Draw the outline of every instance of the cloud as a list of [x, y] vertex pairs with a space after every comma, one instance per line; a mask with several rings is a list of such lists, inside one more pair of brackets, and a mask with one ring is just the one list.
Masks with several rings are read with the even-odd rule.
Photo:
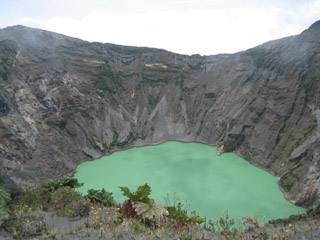
[[[125, 45], [155, 47], [185, 54], [204, 54], [231, 53], [244, 50], [269, 40], [300, 33], [305, 28], [315, 21], [320, 15], [320, 0], [288, 6], [289, 5], [255, 4], [251, 1], [242, 1], [242, 5], [232, 1], [225, 5], [223, 0], [204, 0], [202, 5], [195, 4], [200, 1], [184, 1], [183, 7], [180, 8], [182, 0], [163, 0], [164, 8], [159, 7], [160, 1], [153, 1], [139, 0], [135, 6], [131, 1], [127, 1], [130, 11], [122, 10], [120, 5], [111, 10], [92, 11], [80, 17], [57, 16], [46, 20], [38, 18], [24, 18], [25, 24], [56, 32], [90, 41], [108, 42]], [[172, 2], [168, 5], [164, 4]]]

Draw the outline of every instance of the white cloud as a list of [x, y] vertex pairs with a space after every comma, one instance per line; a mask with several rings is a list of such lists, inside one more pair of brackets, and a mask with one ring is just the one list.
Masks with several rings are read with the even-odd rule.
[[[183, 8], [178, 8], [183, 0], [172, 0], [154, 1], [139, 0], [135, 6], [130, 0], [127, 7], [136, 9], [131, 11], [119, 11], [123, 8], [119, 7], [113, 11], [107, 10], [93, 11], [80, 18], [58, 16], [47, 20], [32, 18], [25, 18], [25, 24], [56, 32], [90, 41], [108, 42], [125, 45], [155, 47], [186, 54], [204, 54], [231, 53], [249, 48], [269, 40], [299, 33], [320, 16], [320, 0], [317, 0], [290, 8], [273, 5], [258, 5], [245, 1], [242, 5], [237, 1], [229, 1], [226, 6], [222, 0], [204, 0], [200, 6], [195, 0], [184, 1]], [[159, 3], [170, 3], [166, 8], [161, 9]], [[139, 11], [139, 6], [143, 6]]]

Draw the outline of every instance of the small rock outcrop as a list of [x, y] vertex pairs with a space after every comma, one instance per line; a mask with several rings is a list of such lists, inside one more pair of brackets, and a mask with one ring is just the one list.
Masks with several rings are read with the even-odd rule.
[[220, 156], [224, 151], [224, 145], [222, 145], [218, 147], [217, 151], [217, 155]]

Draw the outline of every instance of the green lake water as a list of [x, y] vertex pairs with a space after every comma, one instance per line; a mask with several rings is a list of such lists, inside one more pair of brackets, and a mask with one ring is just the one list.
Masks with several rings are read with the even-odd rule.
[[159, 145], [134, 148], [114, 153], [94, 161], [82, 163], [77, 168], [75, 177], [85, 185], [77, 190], [85, 194], [88, 189], [100, 189], [104, 188], [109, 192], [113, 192], [116, 201], [121, 202], [125, 200], [118, 186], [127, 186], [131, 191], [135, 191], [137, 187], [146, 183], [151, 186], [152, 191], [151, 196], [160, 204], [165, 204], [164, 197], [170, 192], [169, 196], [172, 202], [175, 194], [185, 206], [191, 204], [190, 210], [194, 210], [201, 216], [216, 220], [227, 211], [233, 218], [240, 219], [244, 216], [252, 216], [257, 215], [261, 217], [266, 216], [266, 220], [271, 219], [286, 218], [292, 214], [304, 213], [305, 209], [295, 206], [285, 199], [277, 184], [278, 178], [252, 165], [233, 153], [224, 153], [217, 157], [217, 148], [199, 143], [185, 143], [170, 141]]

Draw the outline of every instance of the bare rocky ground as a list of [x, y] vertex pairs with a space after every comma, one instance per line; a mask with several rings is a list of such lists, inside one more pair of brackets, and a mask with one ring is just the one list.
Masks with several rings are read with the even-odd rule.
[[[251, 240], [257, 239], [264, 240], [290, 239], [295, 240], [315, 240], [320, 239], [320, 216], [311, 217], [306, 215], [296, 215], [288, 219], [276, 220], [259, 227], [250, 227], [246, 230], [240, 226], [238, 233], [230, 233], [226, 236], [221, 233], [216, 233], [209, 229], [197, 226], [192, 226], [188, 232], [180, 230], [176, 231], [170, 226], [166, 228], [164, 223], [161, 227], [147, 228], [142, 224], [125, 219], [123, 222], [113, 225], [110, 223], [120, 214], [116, 208], [103, 208], [97, 215], [93, 214], [98, 210], [91, 211], [89, 217], [77, 218], [71, 218], [58, 216], [54, 213], [39, 211], [30, 211], [29, 214], [37, 217], [41, 221], [35, 222], [36, 226], [29, 226], [29, 232], [21, 239], [40, 240], [59, 239], [63, 240], [74, 239], [88, 240], [109, 239], [123, 239], [142, 240], [149, 239], [160, 240], [164, 239], [168, 240], [197, 239], [223, 240], [228, 239]], [[16, 239], [2, 228], [0, 230], [0, 239], [9, 240]], [[43, 231], [36, 233], [35, 229], [40, 229]], [[99, 220], [95, 219], [99, 215]]]

